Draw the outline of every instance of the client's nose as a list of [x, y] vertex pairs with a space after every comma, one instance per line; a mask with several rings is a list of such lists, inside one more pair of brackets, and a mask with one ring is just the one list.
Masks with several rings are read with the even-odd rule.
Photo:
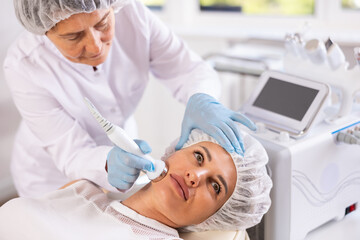
[[206, 172], [207, 171], [198, 169], [196, 170], [190, 170], [186, 172], [185, 181], [188, 187], [198, 187], [205, 177]]

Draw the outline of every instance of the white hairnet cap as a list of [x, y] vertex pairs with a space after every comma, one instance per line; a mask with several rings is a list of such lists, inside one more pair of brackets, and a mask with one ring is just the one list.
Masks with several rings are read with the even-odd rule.
[[25, 28], [32, 33], [42, 35], [44, 34], [59, 22], [70, 17], [71, 15], [81, 13], [89, 13], [101, 9], [106, 9], [113, 7], [115, 12], [127, 4], [131, 0], [14, 0], [14, 6], [16, 15], [18, 19]]
[[[268, 210], [271, 204], [270, 195], [270, 191], [272, 187], [272, 179], [267, 175], [266, 165], [268, 161], [268, 157], [266, 151], [260, 143], [247, 133], [240, 131], [244, 144], [245, 152], [244, 157], [234, 152], [230, 154], [236, 167], [237, 179], [234, 191], [230, 197], [220, 209], [206, 220], [200, 224], [188, 226], [178, 230], [183, 231], [196, 231], [219, 230], [241, 230], [249, 228], [259, 223], [264, 215]], [[185, 148], [200, 142], [208, 141], [219, 144], [215, 139], [198, 129], [193, 129], [188, 140], [182, 148]], [[175, 143], [167, 149], [163, 159], [165, 159], [174, 152]]]

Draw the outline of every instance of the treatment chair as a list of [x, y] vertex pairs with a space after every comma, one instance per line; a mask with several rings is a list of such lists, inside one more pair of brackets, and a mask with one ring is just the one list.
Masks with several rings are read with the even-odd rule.
[[220, 240], [218, 239], [225, 240], [250, 240], [249, 236], [245, 230], [241, 230], [237, 231], [214, 231], [196, 232], [184, 233], [180, 233], [180, 237], [184, 239], [185, 240]]

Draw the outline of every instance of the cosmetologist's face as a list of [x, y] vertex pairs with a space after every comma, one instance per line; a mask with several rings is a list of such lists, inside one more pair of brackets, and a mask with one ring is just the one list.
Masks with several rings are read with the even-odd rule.
[[113, 11], [111, 7], [110, 9], [97, 10], [90, 13], [85, 13], [75, 14], [64, 20], [57, 23], [55, 27], [48, 31], [46, 35], [66, 58], [72, 62], [86, 64], [92, 66], [97, 66], [105, 61], [109, 52], [114, 34], [114, 29], [115, 23]]
[[210, 142], [201, 142], [187, 148], [177, 151], [166, 160], [168, 167], [168, 173], [165, 178], [156, 183], [152, 183], [153, 193], [157, 195], [157, 199], [159, 199], [157, 208], [173, 223], [176, 228], [189, 225], [201, 223], [216, 212], [226, 202], [233, 192], [236, 184], [236, 171], [235, 166], [231, 157], [220, 145]]

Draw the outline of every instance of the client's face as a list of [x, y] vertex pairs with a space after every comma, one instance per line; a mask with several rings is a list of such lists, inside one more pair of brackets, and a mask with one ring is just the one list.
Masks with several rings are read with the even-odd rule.
[[177, 151], [167, 159], [168, 168], [168, 173], [164, 179], [157, 183], [152, 183], [153, 192], [157, 194], [158, 204], [158, 209], [175, 225], [172, 227], [180, 227], [200, 223], [215, 213], [224, 204], [234, 191], [236, 180], [236, 169], [231, 157], [220, 145], [210, 142], [201, 142], [190, 147]]

